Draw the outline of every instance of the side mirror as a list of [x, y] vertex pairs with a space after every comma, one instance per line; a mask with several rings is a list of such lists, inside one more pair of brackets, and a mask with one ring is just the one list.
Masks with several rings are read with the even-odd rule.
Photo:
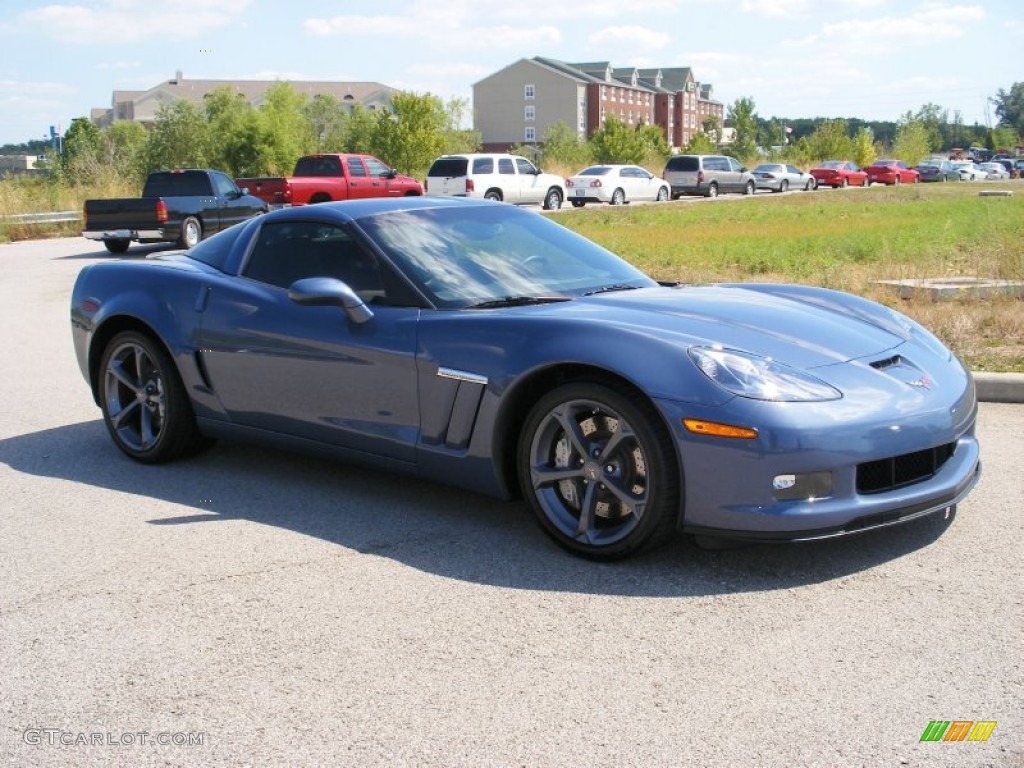
[[288, 296], [291, 301], [304, 306], [336, 306], [342, 308], [350, 320], [356, 324], [365, 324], [374, 317], [373, 313], [356, 293], [344, 282], [335, 278], [323, 277], [313, 277], [297, 280], [288, 287]]
[[389, 169], [386, 173], [382, 174], [385, 178], [389, 179], [393, 179], [397, 177], [398, 173], [395, 169]]
[[248, 187], [244, 187], [239, 190], [240, 197], [241, 196], [246, 196], [250, 194], [250, 191]]

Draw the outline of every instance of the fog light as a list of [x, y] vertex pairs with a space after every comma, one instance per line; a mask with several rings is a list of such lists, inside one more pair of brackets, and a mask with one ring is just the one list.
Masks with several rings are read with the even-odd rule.
[[832, 480], [831, 473], [826, 471], [805, 473], [783, 474], [774, 477], [772, 482], [774, 498], [781, 501], [802, 500], [808, 500], [826, 497], [831, 495], [832, 487]]

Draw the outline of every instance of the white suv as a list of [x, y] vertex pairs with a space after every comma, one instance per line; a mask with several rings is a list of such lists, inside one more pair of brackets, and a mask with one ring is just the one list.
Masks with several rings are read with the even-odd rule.
[[458, 196], [482, 198], [518, 204], [541, 203], [546, 210], [558, 210], [566, 196], [564, 179], [556, 175], [543, 173], [526, 158], [509, 154], [470, 153], [443, 156], [435, 160], [428, 172], [425, 185], [425, 194], [439, 196]]

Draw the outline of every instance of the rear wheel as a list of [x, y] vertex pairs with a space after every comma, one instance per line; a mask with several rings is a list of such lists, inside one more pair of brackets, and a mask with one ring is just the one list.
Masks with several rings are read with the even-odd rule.
[[778, 191], [780, 193], [785, 193], [788, 189], [788, 180], [783, 179], [780, 184]]
[[202, 240], [202, 226], [199, 220], [195, 217], [189, 216], [184, 219], [181, 226], [181, 230], [178, 241], [181, 248], [186, 249], [192, 248]]
[[101, 362], [98, 383], [101, 408], [107, 429], [118, 448], [133, 459], [145, 463], [160, 463], [193, 453], [203, 448], [208, 443], [198, 430], [187, 394], [171, 359], [158, 342], [140, 332], [128, 331], [116, 335], [105, 348]]
[[625, 196], [623, 190], [616, 188], [613, 193], [610, 202], [611, 205], [623, 205], [625, 202]]
[[104, 245], [109, 252], [115, 254], [124, 254], [129, 248], [131, 241], [126, 239], [114, 239], [112, 240], [104, 240]]
[[499, 190], [490, 190], [484, 194], [484, 199], [494, 201], [502, 201], [502, 196]]
[[544, 530], [561, 546], [574, 553], [593, 559], [612, 560], [664, 541], [674, 532], [680, 497], [680, 483], [671, 440], [650, 403], [612, 387], [594, 383], [580, 382], [561, 386], [540, 399], [529, 414], [521, 434], [518, 453], [518, 469], [522, 489]]
[[706, 196], [710, 198], [716, 198], [718, 195], [718, 186], [716, 182], [712, 182], [708, 185]]

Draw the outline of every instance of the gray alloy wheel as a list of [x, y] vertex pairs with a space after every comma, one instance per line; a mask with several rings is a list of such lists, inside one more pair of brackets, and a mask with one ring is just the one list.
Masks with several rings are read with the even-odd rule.
[[815, 180], [812, 178], [808, 179], [804, 187], [805, 191], [812, 191], [816, 189], [816, 185]]
[[894, 178], [894, 185], [898, 187], [901, 183], [901, 178], [898, 173]]
[[519, 445], [519, 474], [522, 490], [546, 532], [562, 547], [591, 559], [613, 560], [665, 540], [674, 531], [680, 496], [680, 484], [673, 446], [653, 407], [636, 397], [604, 385], [579, 382], [558, 387], [539, 400], [525, 422]]
[[560, 210], [562, 203], [562, 196], [558, 189], [552, 187], [546, 194], [543, 205], [543, 209], [548, 210]]
[[502, 197], [501, 193], [495, 190], [490, 190], [484, 195], [484, 199], [494, 201], [502, 201]]
[[779, 191], [780, 193], [784, 193], [788, 191], [788, 180], [784, 179], [780, 182]]
[[610, 202], [611, 205], [623, 205], [625, 202], [625, 196], [623, 190], [617, 187], [613, 193]]
[[145, 463], [157, 463], [195, 452], [205, 446], [206, 441], [198, 431], [187, 395], [170, 358], [157, 342], [142, 333], [128, 331], [117, 335], [107, 344], [100, 366], [98, 383], [101, 408], [106, 426], [117, 447], [132, 458]]
[[202, 240], [202, 225], [196, 217], [189, 216], [184, 219], [181, 226], [181, 232], [179, 238], [179, 246], [186, 249], [192, 248]]
[[658, 191], [656, 198], [657, 202], [663, 202], [667, 201], [669, 197], [669, 193], [667, 189], [661, 186]]
[[849, 185], [849, 179], [848, 177], [844, 177], [843, 176], [841, 186], [846, 189]]
[[744, 188], [744, 194], [749, 196], [755, 194], [756, 188], [754, 181], [748, 181]]
[[708, 187], [707, 192], [707, 197], [712, 198], [716, 198], [718, 195], [718, 186], [716, 182], [711, 182]]

